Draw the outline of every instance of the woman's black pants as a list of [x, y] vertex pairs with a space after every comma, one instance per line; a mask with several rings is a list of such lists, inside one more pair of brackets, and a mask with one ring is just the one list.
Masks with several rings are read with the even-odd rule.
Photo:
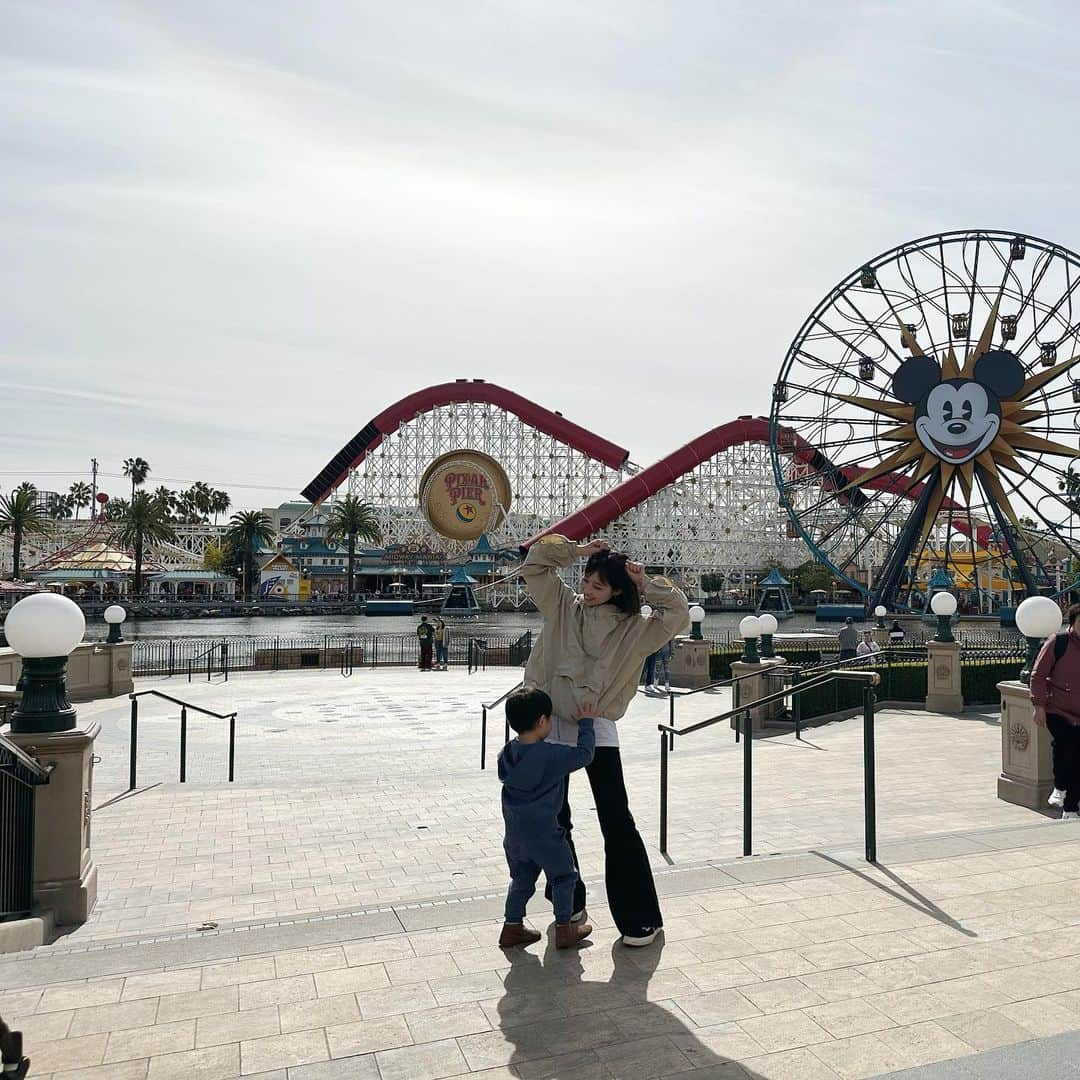
[[1052, 758], [1055, 788], [1067, 792], [1063, 809], [1070, 812], [1080, 809], [1080, 727], [1069, 724], [1062, 716], [1049, 713], [1047, 717], [1047, 728], [1052, 737]]
[[[622, 934], [636, 937], [661, 927], [663, 923], [647, 853], [630, 811], [622, 770], [620, 750], [616, 747], [597, 747], [593, 761], [586, 770], [593, 795], [605, 848], [605, 881], [608, 904], [617, 927]], [[575, 867], [579, 865], [573, 842], [568, 776], [558, 823], [564, 830], [574, 856]], [[574, 897], [574, 911], [580, 911], [586, 906], [586, 888], [579, 874]]]

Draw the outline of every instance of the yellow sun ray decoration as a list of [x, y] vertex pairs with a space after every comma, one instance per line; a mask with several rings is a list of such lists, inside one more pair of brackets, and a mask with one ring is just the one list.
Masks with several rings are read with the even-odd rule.
[[[845, 495], [850, 517], [828, 516], [819, 502], [806, 501], [821, 523], [807, 526], [799, 516], [798, 499], [783, 488], [781, 502], [819, 560], [829, 563], [872, 601], [894, 599], [913, 551], [922, 552], [940, 514], [948, 511], [953, 527], [975, 534], [971, 510], [977, 489], [982, 491], [991, 520], [982, 529], [1001, 535], [1029, 592], [1035, 582], [1009, 526], [1019, 534], [1027, 529], [1002, 480], [1002, 471], [1029, 479], [1034, 455], [1049, 455], [1071, 462], [1080, 457], [1080, 448], [1054, 439], [1061, 413], [1080, 430], [1080, 410], [1065, 406], [1080, 402], [1080, 381], [1073, 381], [1071, 401], [1045, 389], [1080, 365], [1079, 324], [1064, 316], [1047, 329], [1055, 312], [1066, 305], [1034, 304], [1034, 290], [1053, 266], [1044, 261], [1026, 294], [1015, 271], [1032, 247], [1046, 261], [1062, 256], [1064, 249], [1014, 234], [965, 234], [965, 269], [974, 260], [970, 287], [948, 289], [943, 249], [960, 234], [943, 234], [939, 241], [943, 300], [934, 305], [946, 328], [932, 326], [922, 301], [900, 303], [897, 288], [886, 288], [879, 277], [890, 265], [902, 265], [901, 281], [910, 286], [933, 244], [918, 240], [868, 264], [821, 304], [794, 342], [774, 393], [773, 424], [792, 424], [785, 416], [783, 387], [796, 357], [823, 375], [799, 377], [803, 392], [797, 411], [804, 414], [817, 391], [823, 413], [817, 428], [807, 427], [806, 443], [814, 444], [810, 432], [827, 432], [831, 409], [842, 403], [868, 418], [847, 422], [848, 437], [824, 443], [836, 454], [859, 453], [847, 448], [871, 441], [881, 453], [877, 460], [835, 464], [824, 452], [820, 456], [838, 498]], [[828, 547], [842, 532], [842, 525], [865, 507], [861, 491], [905, 494], [913, 508], [882, 568], [879, 584], [851, 576], [859, 557]], [[814, 318], [847, 349], [839, 363], [830, 363], [805, 344]], [[872, 397], [853, 382], [872, 382], [882, 363], [896, 364], [883, 397]], [[1001, 281], [985, 288], [976, 283], [980, 253]], [[976, 340], [971, 341], [971, 315], [978, 301], [989, 308]], [[871, 322], [863, 312], [879, 298], [889, 309], [879, 322]], [[1034, 327], [1023, 342], [1013, 346], [1021, 316]], [[898, 326], [901, 353], [888, 341], [886, 324]], [[1080, 309], [1080, 290], [1066, 277], [1070, 314], [1073, 289]], [[1069, 343], [1076, 354], [1057, 359], [1057, 346]], [[1017, 306], [1019, 314], [1003, 316], [1006, 301]], [[977, 537], [970, 534], [971, 564], [974, 568]], [[867, 327], [860, 335], [849, 328], [863, 322]], [[860, 541], [855, 552], [865, 549], [870, 538]], [[916, 314], [919, 324], [903, 321]]]

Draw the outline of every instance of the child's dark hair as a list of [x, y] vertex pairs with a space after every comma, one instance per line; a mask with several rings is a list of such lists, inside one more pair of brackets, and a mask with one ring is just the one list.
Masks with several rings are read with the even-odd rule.
[[1078, 618], [1080, 618], [1080, 603], [1074, 603], [1068, 607], [1065, 613], [1065, 620], [1070, 628], [1072, 627]]
[[552, 712], [552, 703], [548, 694], [542, 690], [532, 687], [523, 687], [513, 692], [507, 699], [505, 706], [506, 716], [510, 727], [519, 735], [532, 730], [543, 716], [550, 716]]
[[614, 590], [611, 602], [620, 612], [637, 615], [640, 611], [641, 601], [637, 587], [625, 568], [629, 557], [625, 554], [611, 551], [598, 551], [591, 554], [585, 566], [584, 575], [595, 574]]

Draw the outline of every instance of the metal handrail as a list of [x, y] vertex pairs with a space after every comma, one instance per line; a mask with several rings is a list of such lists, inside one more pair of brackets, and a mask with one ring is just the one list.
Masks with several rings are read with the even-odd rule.
[[145, 696], [153, 696], [180, 706], [179, 769], [179, 782], [186, 783], [187, 761], [187, 710], [191, 709], [204, 715], [229, 722], [228, 771], [228, 779], [230, 783], [234, 781], [235, 761], [235, 740], [237, 712], [222, 714], [179, 699], [158, 690], [152, 689], [128, 694], [131, 704], [129, 746], [129, 790], [134, 790], [137, 786], [138, 713], [139, 709], [138, 699]]
[[[486, 769], [486, 747], [488, 710], [496, 707], [501, 704], [513, 693], [524, 685], [524, 679], [490, 703], [482, 705], [481, 730], [481, 745], [480, 766], [482, 770]], [[504, 746], [509, 740], [509, 723], [507, 719], [504, 723]]]
[[876, 863], [876, 795], [874, 753], [874, 687], [881, 681], [878, 672], [849, 669], [826, 670], [797, 685], [768, 694], [716, 716], [680, 729], [672, 725], [657, 724], [660, 735], [660, 852], [667, 854], [668, 814], [668, 767], [669, 741], [673, 743], [675, 735], [688, 735], [725, 721], [742, 719], [743, 769], [743, 856], [752, 855], [752, 711], [789, 697], [795, 699], [804, 692], [833, 681], [846, 680], [864, 683], [863, 700], [864, 724], [864, 833], [866, 861]]
[[228, 660], [229, 650], [228, 641], [223, 639], [212, 646], [202, 653], [188, 659], [187, 664], [188, 680], [190, 684], [195, 664], [205, 658], [207, 662], [207, 681], [211, 682], [212, 670], [212, 656], [219, 651], [221, 655], [222, 673], [226, 682], [228, 681]]
[[43, 765], [24, 751], [20, 747], [5, 736], [0, 735], [0, 746], [20, 762], [18, 763], [33, 775], [37, 783], [47, 783], [51, 774], [55, 769], [55, 763]]

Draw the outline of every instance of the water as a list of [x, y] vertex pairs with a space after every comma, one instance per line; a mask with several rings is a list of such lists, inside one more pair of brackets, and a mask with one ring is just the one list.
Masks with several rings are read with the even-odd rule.
[[[192, 637], [260, 637], [305, 638], [338, 637], [363, 634], [414, 634], [420, 616], [313, 615], [309, 616], [255, 616], [235, 618], [151, 619], [131, 619], [122, 627], [126, 640]], [[518, 636], [528, 629], [536, 633], [542, 628], [542, 617], [537, 613], [488, 613], [475, 619], [447, 622], [451, 632], [479, 638], [485, 634], [501, 637]], [[736, 631], [744, 612], [707, 612], [703, 626], [705, 636], [718, 637]], [[811, 614], [797, 614], [780, 625], [780, 634], [819, 629], [838, 629], [837, 624], [819, 624]], [[88, 623], [86, 639], [93, 641], [105, 639], [106, 629], [102, 620], [94, 619]], [[961, 627], [998, 631], [996, 623], [983, 621], [970, 623], [961, 619]], [[925, 623], [908, 618], [903, 622], [908, 631], [929, 629]], [[868, 619], [863, 626], [873, 625]]]

